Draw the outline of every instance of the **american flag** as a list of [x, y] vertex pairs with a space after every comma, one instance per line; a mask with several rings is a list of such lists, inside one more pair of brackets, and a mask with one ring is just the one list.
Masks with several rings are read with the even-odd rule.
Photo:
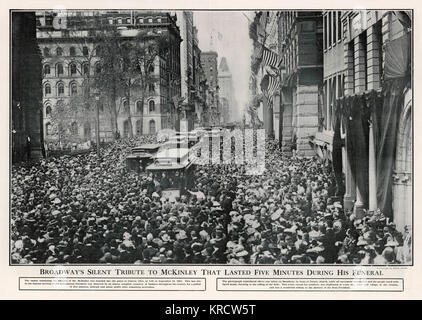
[[280, 84], [279, 77], [274, 77], [270, 75], [268, 75], [268, 85], [267, 89], [263, 90], [263, 91], [266, 96], [268, 100], [268, 106], [271, 108], [273, 105], [273, 100], [274, 92], [278, 90]]
[[281, 66], [282, 60], [277, 53], [269, 49], [264, 46], [262, 58], [262, 64], [265, 68], [265, 66], [270, 66], [274, 68], [279, 69]]

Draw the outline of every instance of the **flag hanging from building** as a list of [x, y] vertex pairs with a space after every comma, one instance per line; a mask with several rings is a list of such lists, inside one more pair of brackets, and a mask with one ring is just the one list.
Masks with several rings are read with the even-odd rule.
[[277, 53], [271, 50], [264, 46], [262, 56], [262, 63], [264, 67], [267, 66], [274, 67], [272, 68], [279, 69], [281, 66], [282, 60]]
[[261, 89], [263, 93], [266, 97], [268, 101], [268, 107], [272, 108], [273, 102], [272, 104], [273, 100], [274, 93], [278, 90], [280, 85], [280, 81], [278, 76], [271, 76], [268, 72], [263, 78], [261, 82]]

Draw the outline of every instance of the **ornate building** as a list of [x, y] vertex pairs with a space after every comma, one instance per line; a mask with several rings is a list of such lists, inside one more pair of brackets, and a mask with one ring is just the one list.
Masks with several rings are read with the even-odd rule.
[[232, 76], [225, 57], [222, 57], [220, 63], [218, 73], [218, 81], [220, 89], [219, 94], [221, 105], [222, 114], [221, 119], [222, 123], [227, 123], [233, 120], [234, 116], [233, 112], [237, 112], [237, 106], [234, 91]]
[[213, 51], [209, 51], [207, 52], [201, 52], [201, 58], [202, 68], [204, 71], [208, 87], [208, 95], [207, 99], [209, 107], [209, 123], [212, 125], [220, 125], [220, 110], [219, 95], [218, 72], [218, 65], [217, 60], [218, 56], [217, 52]]
[[[43, 54], [43, 102], [45, 134], [47, 139], [57, 140], [54, 121], [52, 114], [57, 105], [66, 105], [97, 104], [100, 111], [100, 133], [101, 141], [110, 141], [117, 130], [123, 136], [129, 136], [131, 127], [134, 135], [152, 134], [163, 128], [174, 126], [174, 109], [172, 97], [180, 95], [180, 44], [181, 40], [176, 22], [176, 17], [164, 12], [136, 11], [123, 10], [119, 11], [67, 11], [61, 14], [50, 12], [38, 12], [37, 35], [39, 46]], [[101, 71], [101, 62], [95, 48], [99, 41], [97, 31], [107, 30], [116, 29], [121, 40], [141, 41], [142, 44], [156, 41], [160, 38], [165, 38], [168, 45], [166, 52], [159, 52], [147, 71], [152, 80], [146, 91], [134, 88], [129, 97], [122, 92], [116, 92], [114, 101], [109, 98], [109, 92], [100, 92], [97, 101], [86, 100], [86, 83], [94, 82], [97, 74]], [[93, 129], [95, 118], [84, 117], [78, 118], [69, 107], [67, 132], [78, 140], [91, 140], [95, 133]], [[117, 114], [113, 115], [110, 106], [116, 104]]]
[[283, 59], [285, 71], [282, 75], [281, 88], [281, 100], [280, 113], [282, 121], [281, 126], [282, 147], [284, 152], [289, 153], [294, 147], [299, 155], [309, 156], [316, 154], [309, 142], [318, 130], [318, 111], [320, 106], [323, 68], [323, 54], [322, 50], [323, 34], [322, 11], [281, 11], [278, 23], [278, 50]]

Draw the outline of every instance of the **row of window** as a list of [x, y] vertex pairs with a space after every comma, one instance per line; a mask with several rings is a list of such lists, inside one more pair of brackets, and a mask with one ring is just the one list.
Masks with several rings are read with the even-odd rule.
[[[83, 126], [85, 139], [91, 139], [91, 125], [89, 122], [85, 122]], [[77, 135], [79, 132], [79, 128], [78, 123], [75, 121], [71, 123], [69, 130], [72, 135]], [[142, 135], [143, 127], [142, 120], [137, 120], [135, 125], [136, 129], [136, 135]], [[155, 120], [149, 120], [149, 134], [156, 134], [156, 125]], [[52, 129], [52, 124], [48, 121], [45, 126], [45, 131], [47, 136], [53, 135], [54, 133]], [[128, 138], [130, 128], [128, 119], [124, 123], [124, 129], [123, 136]]]
[[[85, 62], [80, 65], [80, 70], [78, 70], [78, 66], [76, 62], [71, 62], [68, 66], [68, 74], [72, 76], [77, 76], [78, 74], [85, 75], [89, 75], [90, 71], [89, 63]], [[60, 76], [64, 74], [64, 68], [62, 63], [57, 63], [54, 68], [55, 70], [55, 77]], [[43, 72], [44, 76], [52, 75], [51, 74], [51, 67], [48, 63], [43, 66]], [[98, 61], [95, 65], [94, 70], [95, 70], [95, 74], [97, 74], [101, 73], [101, 65]], [[149, 69], [149, 73], [153, 73], [155, 69], [154, 70], [154, 65], [150, 65]]]
[[[142, 104], [141, 101], [137, 101], [136, 104], [136, 114], [142, 115], [143, 113], [144, 115], [144, 109]], [[155, 102], [154, 100], [150, 100], [148, 103], [148, 112], [151, 113], [155, 112], [156, 108], [155, 107]], [[46, 116], [47, 116], [51, 115], [52, 109], [50, 104], [47, 104], [45, 108], [45, 112]], [[125, 100], [123, 104], [125, 112], [128, 112], [128, 104]], [[103, 104], [100, 104], [100, 111], [102, 112], [104, 111], [104, 107]]]
[[[65, 94], [65, 87], [64, 83], [60, 81], [56, 85], [56, 96], [64, 96]], [[71, 82], [69, 85], [69, 96], [74, 96], [78, 94], [78, 84], [75, 82]], [[44, 84], [44, 97], [48, 97], [52, 95], [52, 89], [51, 84], [47, 82], [47, 83]], [[155, 93], [155, 85], [153, 84], [149, 84], [149, 94], [151, 94]], [[89, 88], [86, 88], [85, 81], [84, 83], [81, 87], [86, 90], [89, 90]]]
[[324, 51], [337, 43], [337, 42], [342, 40], [343, 34], [343, 28], [341, 20], [341, 16], [342, 12], [340, 11], [329, 11], [323, 16], [324, 30]]
[[129, 17], [125, 18], [120, 17], [116, 18], [111, 18], [111, 16], [108, 20], [109, 24], [129, 24], [136, 23], [136, 22], [140, 24], [147, 23], [162, 23], [162, 18], [154, 18], [156, 19], [150, 18], [133, 18]]
[[[48, 47], [44, 47], [43, 52], [44, 57], [48, 57], [52, 56], [52, 53], [50, 48]], [[55, 51], [55, 55], [58, 56], [63, 56], [64, 54], [64, 49], [61, 47], [57, 47]], [[85, 56], [89, 56], [89, 50], [87, 46], [83, 46], [81, 50], [82, 55]], [[76, 56], [76, 47], [71, 46], [70, 48], [69, 46], [69, 56]]]
[[[78, 70], [78, 66], [75, 62], [71, 62], [68, 66], [68, 75], [73, 76], [77, 76], [78, 74], [87, 75], [89, 74], [90, 70], [89, 64], [87, 63], [82, 63], [80, 69], [81, 70]], [[62, 63], [57, 63], [54, 67], [56, 77], [63, 75], [64, 75], [64, 67]], [[47, 76], [52, 74], [51, 66], [49, 64], [45, 64], [43, 67], [43, 72], [44, 76]], [[95, 70], [95, 74], [97, 74], [101, 72], [101, 66], [99, 62], [96, 62], [94, 70]]]

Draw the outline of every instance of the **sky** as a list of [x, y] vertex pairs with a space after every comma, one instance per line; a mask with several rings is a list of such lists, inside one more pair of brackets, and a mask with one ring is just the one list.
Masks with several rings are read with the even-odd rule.
[[[218, 54], [218, 65], [224, 55], [227, 60], [228, 66], [232, 74], [234, 88], [240, 116], [242, 111], [248, 100], [248, 86], [250, 71], [250, 58], [252, 47], [252, 40], [249, 38], [248, 21], [244, 14], [251, 18], [251, 12], [231, 11], [194, 11], [194, 24], [198, 29], [199, 48], [203, 51], [215, 50]], [[213, 44], [211, 47], [210, 39], [212, 33], [213, 35]]]

